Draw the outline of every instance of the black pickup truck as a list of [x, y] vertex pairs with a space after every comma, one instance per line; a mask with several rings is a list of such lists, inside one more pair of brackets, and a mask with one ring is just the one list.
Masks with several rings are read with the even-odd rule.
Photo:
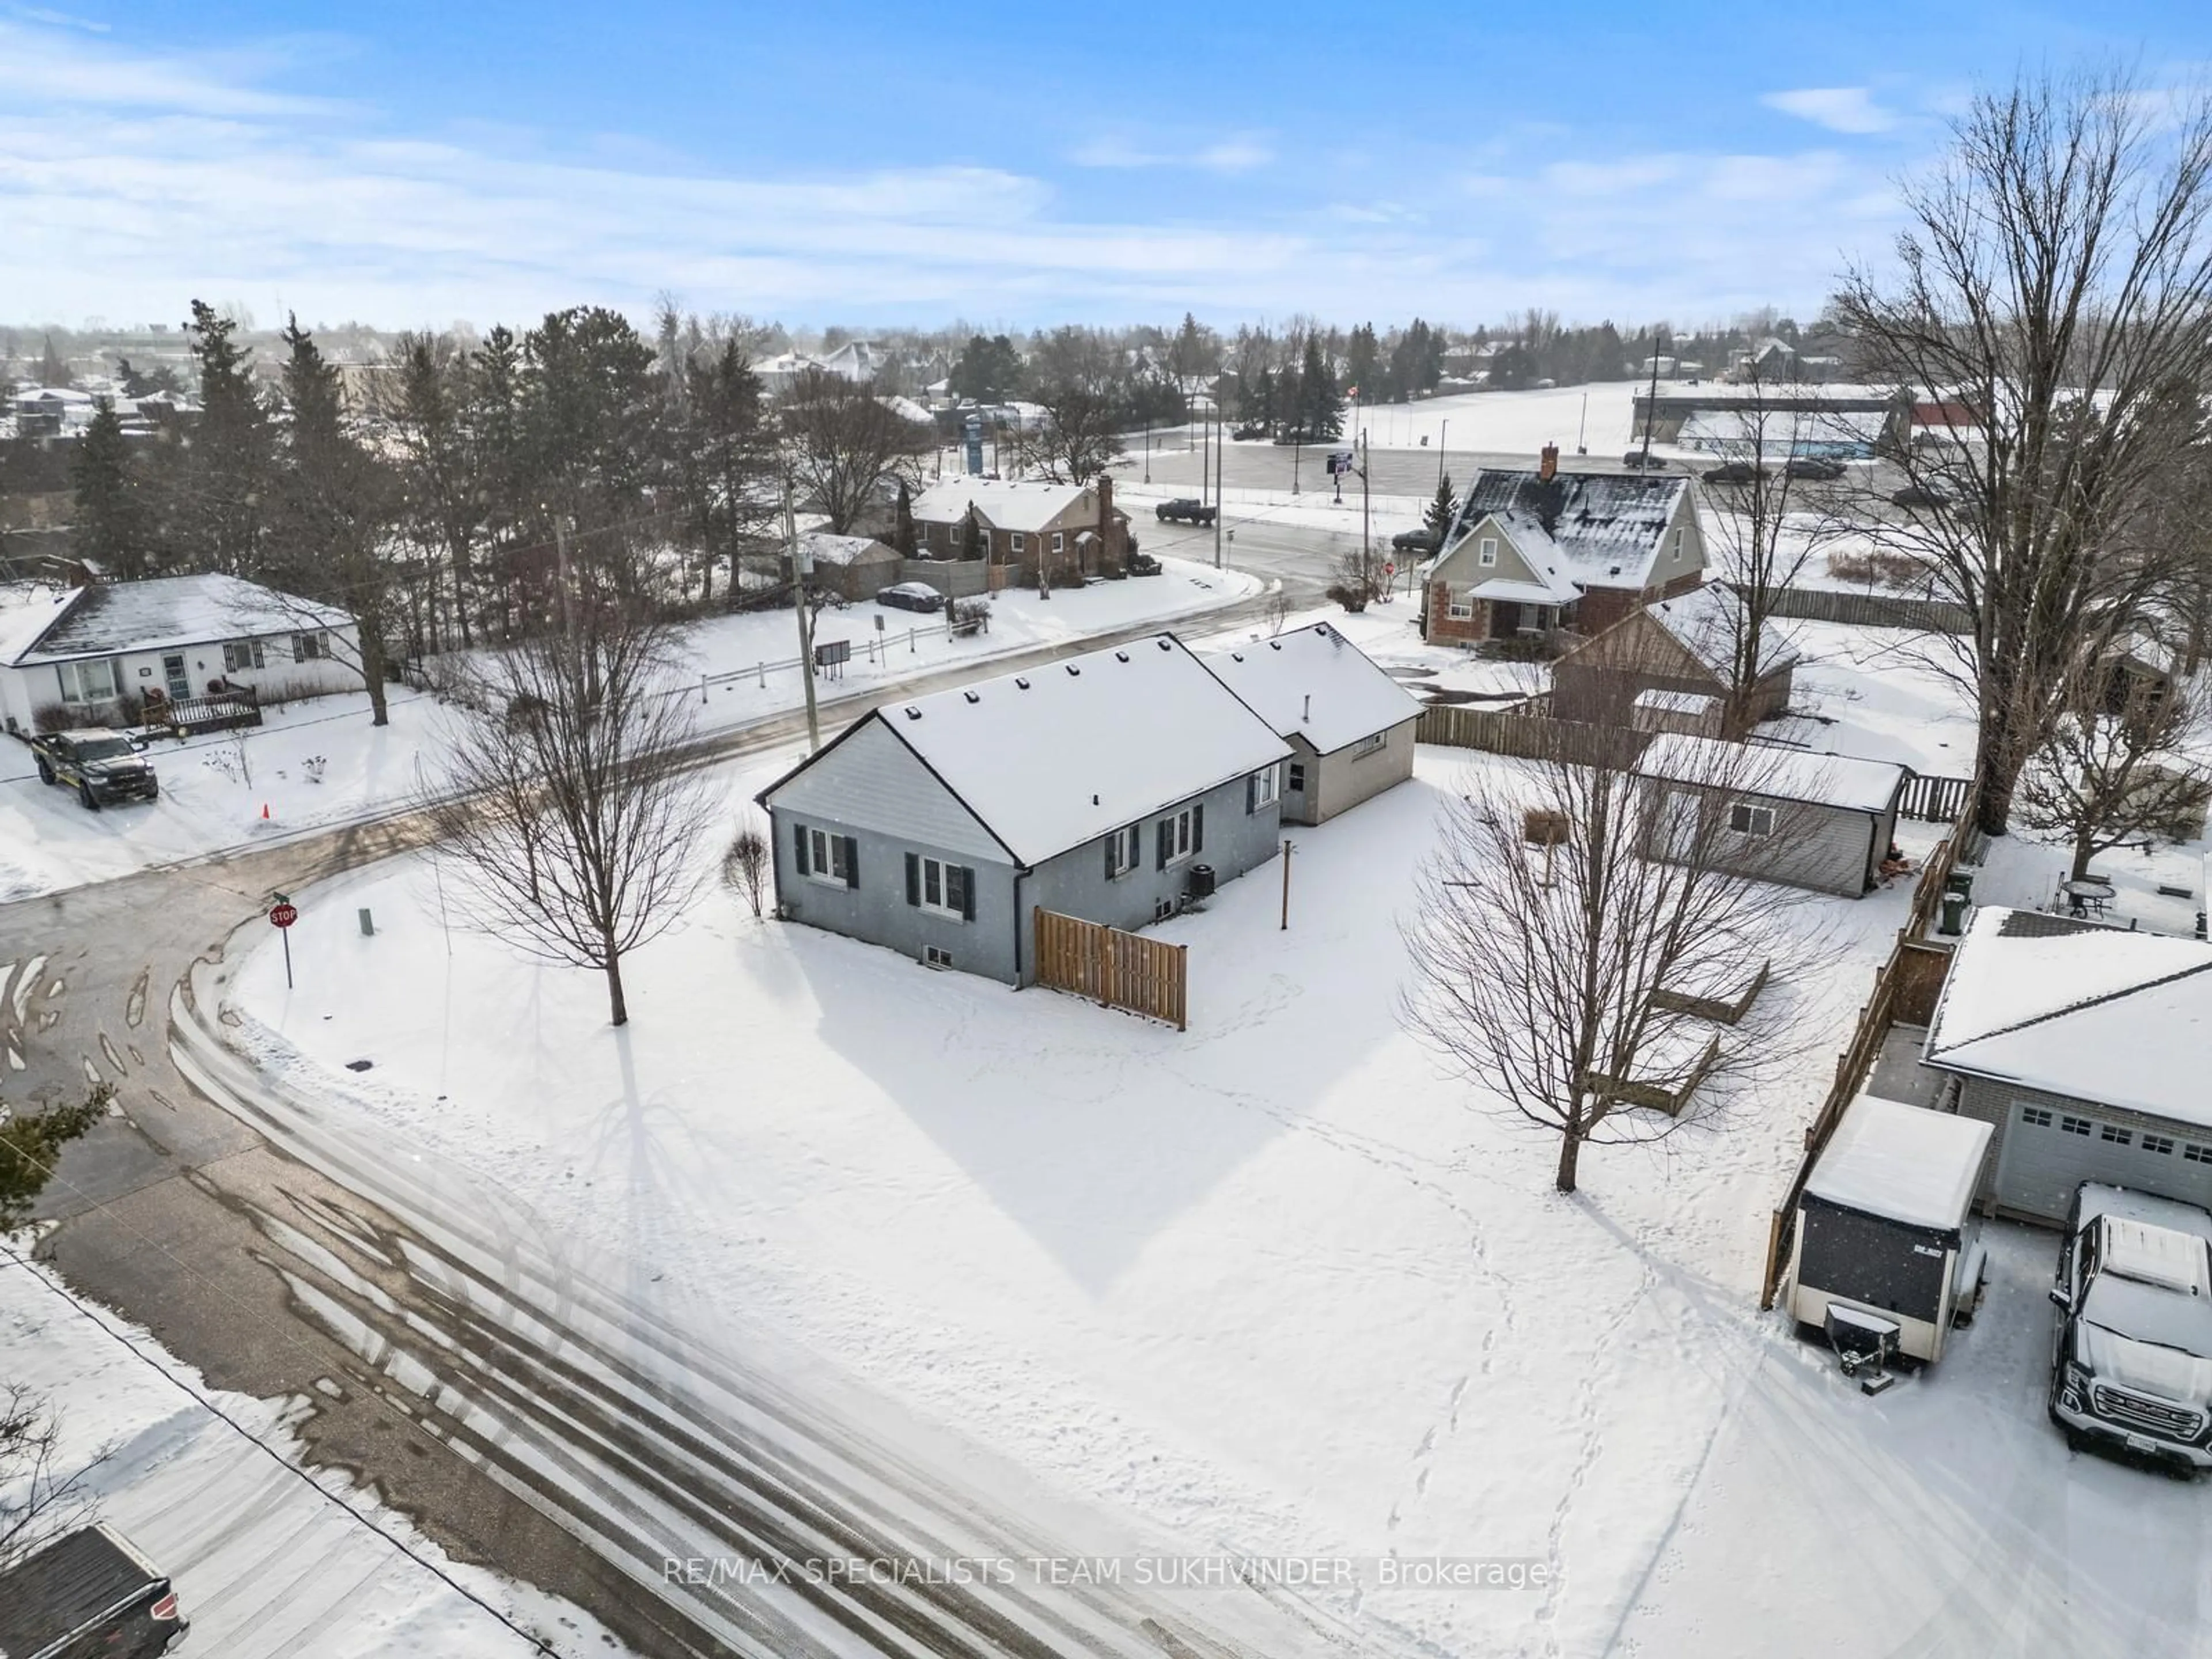
[[33, 1659], [149, 1659], [165, 1651], [187, 1628], [170, 1581], [118, 1534], [101, 1525], [62, 1535], [0, 1576], [0, 1654]]
[[138, 745], [125, 734], [106, 728], [58, 732], [33, 738], [32, 744], [40, 781], [74, 787], [82, 805], [92, 811], [112, 801], [134, 799], [153, 799], [159, 795], [159, 782], [154, 766], [141, 755]]
[[1218, 509], [1194, 498], [1177, 498], [1160, 503], [1156, 509], [1156, 517], [1162, 521], [1174, 520], [1203, 526], [1213, 524]]

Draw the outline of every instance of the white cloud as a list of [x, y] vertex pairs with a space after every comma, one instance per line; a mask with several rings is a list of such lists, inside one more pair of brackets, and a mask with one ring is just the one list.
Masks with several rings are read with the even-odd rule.
[[1257, 135], [1240, 134], [1190, 150], [1146, 149], [1123, 136], [1109, 134], [1093, 138], [1070, 152], [1068, 158], [1076, 166], [1097, 169], [1195, 168], [1224, 174], [1237, 174], [1267, 165], [1274, 160], [1274, 151]]
[[1837, 132], [1855, 135], [1887, 133], [1900, 125], [1899, 116], [1875, 104], [1865, 86], [1788, 90], [1765, 94], [1759, 101], [1765, 106]]

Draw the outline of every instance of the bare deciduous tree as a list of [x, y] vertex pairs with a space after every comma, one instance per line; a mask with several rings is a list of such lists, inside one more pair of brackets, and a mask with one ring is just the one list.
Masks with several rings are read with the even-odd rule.
[[738, 830], [723, 855], [722, 875], [725, 884], [745, 898], [756, 920], [763, 916], [768, 881], [770, 851], [766, 836], [757, 825], [749, 823]]
[[2006, 830], [2019, 775], [2058, 714], [2071, 665], [2134, 624], [2167, 576], [2173, 549], [2144, 532], [2158, 478], [2197, 436], [2212, 356], [2212, 99], [2155, 99], [2120, 75], [2033, 79], [1978, 98], [1954, 126], [1950, 153], [1934, 175], [1904, 191], [1912, 227], [1899, 239], [1896, 275], [1862, 269], [1847, 276], [1836, 310], [1870, 373], [1938, 410], [1930, 443], [1908, 442], [1899, 455], [1916, 504], [1902, 514], [1871, 501], [1862, 525], [1874, 539], [1917, 557], [1933, 574], [1936, 594], [1962, 605], [1972, 625], [1954, 641], [1958, 676], [1978, 702], [1978, 817], [1989, 834]]
[[707, 798], [684, 754], [693, 735], [692, 702], [678, 691], [670, 636], [603, 597], [572, 596], [564, 626], [473, 663], [458, 692], [424, 809], [440, 851], [465, 872], [458, 906], [471, 925], [535, 956], [604, 973], [615, 1026], [628, 1020], [621, 966], [623, 956], [660, 933], [675, 921], [698, 879], [690, 853]]
[[2203, 681], [2170, 681], [2130, 670], [2111, 659], [2085, 659], [2070, 675], [2048, 739], [2021, 771], [2015, 811], [2030, 827], [2064, 834], [2072, 848], [2070, 878], [2081, 879], [2095, 855], [2126, 842], [2157, 835], [2187, 840], [2202, 832], [2209, 782], [2187, 755], [2200, 746], [2207, 727], [2208, 696]]
[[890, 478], [920, 479], [918, 460], [932, 441], [924, 429], [886, 408], [872, 388], [817, 369], [809, 369], [796, 379], [781, 399], [778, 411], [793, 477], [801, 493], [826, 516], [831, 533], [848, 533], [875, 501], [880, 484]]
[[[1419, 878], [1418, 912], [1405, 930], [1415, 975], [1403, 1006], [1409, 1029], [1509, 1112], [1559, 1138], [1556, 1188], [1575, 1192], [1583, 1145], [1656, 1141], [1716, 1109], [1758, 1055], [1766, 1034], [1740, 1024], [1716, 1047], [1715, 1028], [1662, 1002], [1656, 994], [1742, 982], [1766, 963], [1779, 970], [1804, 950], [1804, 928], [1784, 926], [1801, 906], [1793, 890], [1758, 880], [1745, 869], [1743, 838], [1731, 828], [1732, 795], [1756, 786], [1770, 750], [1716, 742], [1688, 785], [1658, 786], [1613, 768], [1575, 765], [1559, 757], [1472, 766], [1444, 811], [1437, 848]], [[1624, 1085], [1689, 1098], [1672, 1115], [1630, 1103]]]
[[97, 1500], [88, 1484], [93, 1473], [112, 1455], [112, 1447], [104, 1448], [75, 1468], [67, 1468], [63, 1458], [62, 1417], [51, 1399], [20, 1382], [0, 1383], [0, 1573], [3, 1573], [57, 1537], [96, 1519]]
[[1036, 427], [1022, 431], [1015, 446], [1018, 465], [1054, 483], [1085, 483], [1096, 477], [1126, 452], [1118, 429], [1123, 417], [1122, 399], [1110, 389], [1077, 384], [1043, 387], [1037, 394], [1047, 413]]

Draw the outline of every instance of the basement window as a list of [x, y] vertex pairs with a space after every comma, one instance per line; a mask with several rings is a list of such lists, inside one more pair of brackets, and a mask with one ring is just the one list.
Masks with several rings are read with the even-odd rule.
[[927, 965], [936, 969], [951, 969], [954, 965], [954, 960], [951, 951], [933, 945], [926, 947], [924, 959]]

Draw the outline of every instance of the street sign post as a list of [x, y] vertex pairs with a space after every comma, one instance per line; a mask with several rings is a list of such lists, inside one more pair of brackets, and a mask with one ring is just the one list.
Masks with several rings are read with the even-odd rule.
[[289, 931], [299, 917], [297, 908], [286, 896], [280, 894], [276, 896], [277, 901], [268, 912], [269, 920], [279, 931], [283, 948], [288, 990], [293, 988], [293, 975], [289, 947]]

